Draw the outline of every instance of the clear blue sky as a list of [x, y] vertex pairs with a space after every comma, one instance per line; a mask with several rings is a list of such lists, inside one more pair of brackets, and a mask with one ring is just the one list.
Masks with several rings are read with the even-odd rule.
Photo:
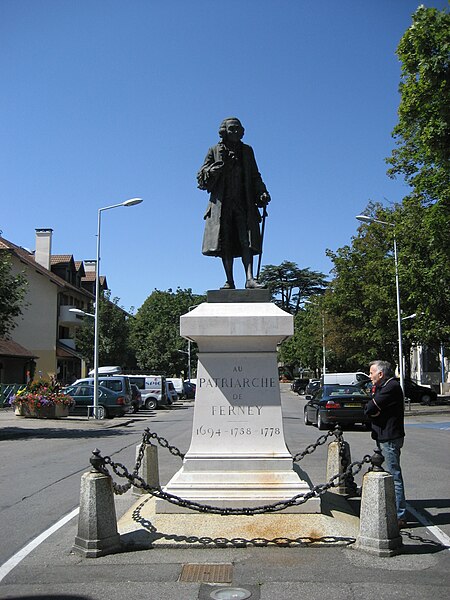
[[[220, 287], [224, 281], [221, 261], [200, 254], [207, 194], [196, 188], [196, 175], [209, 146], [218, 142], [218, 126], [225, 116], [239, 116], [246, 130], [244, 141], [253, 146], [261, 174], [271, 194], [263, 264], [280, 264], [284, 259], [328, 274], [332, 265], [324, 251], [348, 244], [359, 226], [355, 218], [370, 201], [399, 202], [408, 191], [403, 182], [388, 179], [384, 160], [394, 147], [391, 132], [397, 118], [400, 66], [394, 51], [419, 2], [408, 0], [244, 0], [127, 0], [0, 0], [0, 135], [1, 229], [8, 240], [34, 250], [36, 227], [53, 227], [53, 254], [73, 254], [76, 260], [95, 259], [97, 209], [140, 195], [145, 203], [131, 208], [118, 208], [102, 214], [102, 268], [113, 294], [125, 308], [139, 307], [154, 289], [192, 288], [196, 294]], [[243, 287], [243, 270], [240, 263], [234, 266], [237, 285]], [[446, 0], [425, 2], [426, 6], [447, 7]]]

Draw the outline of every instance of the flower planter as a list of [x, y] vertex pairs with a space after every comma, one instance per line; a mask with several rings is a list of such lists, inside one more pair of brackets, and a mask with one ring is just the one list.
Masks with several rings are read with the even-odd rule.
[[55, 419], [67, 417], [69, 413], [69, 406], [62, 404], [57, 404], [46, 406], [42, 406], [38, 408], [31, 407], [28, 405], [23, 403], [15, 407], [15, 412], [16, 416], [19, 416], [31, 418], [46, 418]]

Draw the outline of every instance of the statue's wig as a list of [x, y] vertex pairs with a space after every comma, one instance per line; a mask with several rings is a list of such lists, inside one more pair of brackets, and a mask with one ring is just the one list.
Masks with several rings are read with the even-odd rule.
[[245, 130], [241, 123], [239, 119], [235, 117], [229, 117], [225, 119], [224, 119], [221, 124], [219, 128], [219, 135], [222, 139], [226, 137], [226, 126], [229, 121], [234, 121], [238, 123], [240, 128], [240, 134], [241, 140], [244, 135], [245, 131]]

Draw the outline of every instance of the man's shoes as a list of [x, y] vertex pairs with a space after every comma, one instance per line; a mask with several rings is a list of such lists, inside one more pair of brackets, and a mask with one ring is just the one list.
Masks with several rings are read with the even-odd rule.
[[235, 289], [235, 286], [234, 282], [228, 282], [228, 281], [219, 289]]
[[406, 519], [401, 519], [403, 518], [399, 519], [398, 520], [398, 525], [399, 529], [404, 529], [408, 527], [408, 525]]

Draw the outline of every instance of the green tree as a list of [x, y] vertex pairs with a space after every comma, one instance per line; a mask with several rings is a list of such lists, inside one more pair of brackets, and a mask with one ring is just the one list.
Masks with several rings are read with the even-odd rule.
[[283, 343], [280, 348], [279, 355], [279, 360], [293, 370], [294, 368], [309, 369], [314, 371], [316, 375], [322, 370], [322, 318], [318, 303], [314, 303], [306, 306], [298, 311], [294, 318], [294, 335]]
[[[327, 254], [333, 262], [333, 279], [323, 302], [326, 316], [327, 347], [333, 353], [335, 368], [350, 370], [363, 368], [376, 357], [382, 357], [396, 364], [397, 333], [395, 278], [395, 269], [392, 251], [393, 247], [393, 228], [377, 224], [360, 226], [358, 236], [352, 239], [352, 244], [344, 246], [336, 251], [327, 250]], [[371, 204], [367, 212], [375, 213], [377, 219], [389, 222], [391, 218], [381, 206]]]
[[[193, 294], [191, 289], [182, 289], [178, 288], [176, 292], [155, 290], [139, 309], [133, 323], [133, 345], [140, 369], [154, 373], [163, 373], [169, 376], [179, 376], [187, 371], [187, 357], [186, 353], [187, 341], [179, 335], [179, 324], [180, 316], [188, 312], [189, 308], [204, 301], [206, 297]], [[191, 360], [194, 361], [196, 348], [195, 344], [191, 344]]]
[[[135, 365], [135, 360], [131, 345], [130, 321], [133, 317], [119, 305], [119, 298], [115, 297], [111, 300], [111, 294], [109, 290], [100, 298], [99, 307], [99, 365], [119, 365], [124, 369], [133, 369]], [[78, 330], [76, 338], [77, 348], [89, 365], [93, 366], [94, 340], [94, 322], [92, 318], [86, 317], [83, 327]]]
[[405, 199], [395, 210], [396, 230], [399, 244], [399, 260], [401, 300], [404, 315], [416, 314], [416, 318], [404, 321], [404, 338], [410, 343], [437, 344], [441, 341], [450, 339], [450, 206], [440, 202], [424, 207], [418, 198], [414, 196]]
[[323, 292], [326, 286], [325, 277], [323, 273], [312, 271], [308, 268], [300, 269], [295, 262], [285, 261], [279, 265], [266, 265], [262, 268], [259, 280], [268, 287], [272, 295], [274, 302], [282, 309], [293, 314], [297, 314], [303, 301], [313, 295], [319, 294]]
[[403, 317], [415, 314], [415, 318], [403, 321], [404, 354], [408, 357], [408, 347], [414, 343], [437, 345], [441, 341], [450, 339], [450, 216], [448, 207], [441, 203], [425, 206], [414, 196], [407, 198], [400, 204], [388, 209], [378, 204], [369, 204], [366, 213], [377, 220], [393, 223], [394, 227], [377, 223], [361, 225], [357, 237], [353, 238], [351, 245], [327, 253], [334, 263], [332, 282], [322, 301], [330, 317], [327, 321], [327, 345], [332, 350], [336, 366], [354, 369], [362, 367], [375, 357], [381, 357], [398, 364], [398, 341], [395, 275], [395, 264], [393, 254], [394, 233], [397, 241], [400, 299]]
[[23, 304], [27, 286], [27, 281], [23, 273], [14, 275], [12, 272], [12, 266], [10, 256], [6, 250], [0, 250], [0, 337], [4, 337], [8, 335], [16, 325], [16, 320], [22, 313]]
[[399, 120], [393, 131], [397, 146], [387, 160], [390, 167], [388, 174], [393, 177], [401, 173], [425, 203], [434, 202], [449, 202], [450, 197], [450, 15], [446, 9], [442, 10], [420, 6], [414, 14], [412, 25], [404, 34], [397, 48], [397, 54], [401, 62], [401, 80], [399, 86], [401, 98], [398, 114]]

